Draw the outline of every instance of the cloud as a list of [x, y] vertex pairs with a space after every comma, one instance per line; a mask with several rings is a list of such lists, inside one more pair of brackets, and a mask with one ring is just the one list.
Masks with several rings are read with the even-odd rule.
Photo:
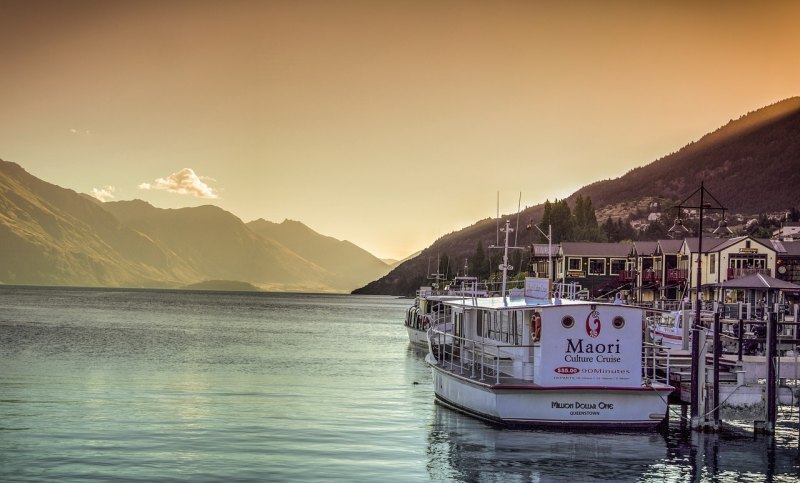
[[212, 178], [197, 176], [195, 172], [190, 168], [185, 168], [164, 178], [158, 178], [152, 183], [141, 183], [138, 187], [144, 190], [163, 190], [175, 193], [192, 195], [196, 197], [213, 199], [218, 198], [217, 190], [207, 185], [205, 181], [216, 181]]
[[109, 201], [114, 199], [116, 197], [112, 194], [115, 192], [115, 187], [111, 186], [105, 186], [101, 188], [93, 188], [90, 195], [103, 202]]

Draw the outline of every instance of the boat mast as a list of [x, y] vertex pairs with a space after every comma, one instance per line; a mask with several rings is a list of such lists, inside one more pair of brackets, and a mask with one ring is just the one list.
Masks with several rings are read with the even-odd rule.
[[506, 294], [507, 280], [507, 271], [514, 268], [508, 264], [509, 234], [509, 232], [514, 230], [510, 226], [510, 221], [506, 219], [505, 224], [505, 228], [500, 230], [505, 232], [504, 252], [503, 257], [503, 263], [498, 267], [502, 272], [502, 288], [501, 295], [503, 299], [504, 304], [507, 304]]

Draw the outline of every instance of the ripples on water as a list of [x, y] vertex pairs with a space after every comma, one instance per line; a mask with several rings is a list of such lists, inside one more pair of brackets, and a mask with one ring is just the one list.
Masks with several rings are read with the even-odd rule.
[[430, 373], [420, 353], [409, 348], [401, 321], [409, 301], [387, 297], [287, 294], [237, 294], [190, 292], [0, 287], [0, 481], [377, 481], [665, 481], [798, 481], [797, 412], [790, 423], [783, 422], [774, 444], [745, 432], [724, 436], [680, 432], [676, 421], [668, 433], [582, 433], [498, 429], [433, 404]]

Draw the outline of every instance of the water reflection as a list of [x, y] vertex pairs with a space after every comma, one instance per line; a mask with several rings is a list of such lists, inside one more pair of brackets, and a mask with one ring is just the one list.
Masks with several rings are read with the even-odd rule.
[[742, 431], [733, 426], [726, 426], [723, 432], [715, 434], [677, 430], [671, 431], [668, 440], [668, 457], [663, 467], [647, 475], [647, 481], [661, 481], [667, 475], [671, 474], [670, 467], [686, 467], [691, 481], [739, 481], [744, 478], [748, 481], [796, 482], [800, 473], [800, 463], [797, 444], [787, 445], [780, 435], [773, 437], [762, 436]]
[[667, 444], [663, 434], [656, 433], [561, 432], [546, 430], [515, 430], [495, 427], [436, 405], [428, 445], [428, 468], [431, 479], [454, 479], [462, 481], [550, 481], [554, 480], [595, 481], [607, 480], [624, 481], [638, 481], [656, 464], [663, 462], [667, 455]]
[[781, 439], [756, 436], [730, 428], [720, 434], [709, 434], [684, 430], [676, 421], [665, 432], [602, 432], [535, 430], [514, 430], [495, 427], [435, 404], [428, 440], [427, 471], [432, 480], [483, 481], [753, 481], [797, 482], [800, 472], [797, 443], [790, 445], [775, 443]]

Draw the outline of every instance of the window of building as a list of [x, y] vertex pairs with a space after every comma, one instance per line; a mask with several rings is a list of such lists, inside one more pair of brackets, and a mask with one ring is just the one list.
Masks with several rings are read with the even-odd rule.
[[609, 267], [609, 275], [617, 275], [622, 272], [626, 269], [627, 259], [622, 259], [616, 258], [618, 259], [611, 259]]
[[568, 270], [571, 271], [578, 271], [582, 270], [582, 259], [579, 257], [569, 257], [568, 260]]
[[716, 254], [710, 254], [709, 259], [709, 273], [713, 274], [716, 270]]
[[588, 265], [588, 275], [605, 275], [606, 269], [606, 259], [602, 258], [590, 258]]

